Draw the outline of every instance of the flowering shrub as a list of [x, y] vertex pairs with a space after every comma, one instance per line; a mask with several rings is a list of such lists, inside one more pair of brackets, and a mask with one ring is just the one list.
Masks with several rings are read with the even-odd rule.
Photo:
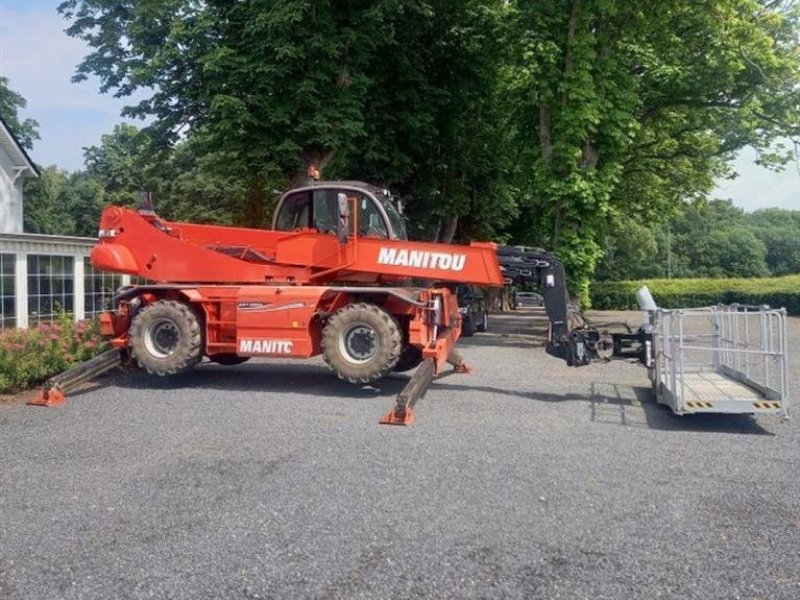
[[106, 349], [99, 331], [99, 322], [88, 320], [75, 323], [70, 315], [61, 314], [53, 324], [43, 323], [31, 328], [0, 331], [0, 393], [8, 393], [30, 388], [67, 369], [98, 354]]

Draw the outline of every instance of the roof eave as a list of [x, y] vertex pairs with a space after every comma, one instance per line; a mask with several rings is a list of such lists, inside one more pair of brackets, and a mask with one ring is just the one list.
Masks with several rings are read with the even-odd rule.
[[14, 166], [24, 168], [32, 177], [39, 177], [39, 171], [5, 121], [0, 114], [0, 131], [7, 139], [11, 141], [11, 157], [15, 162]]

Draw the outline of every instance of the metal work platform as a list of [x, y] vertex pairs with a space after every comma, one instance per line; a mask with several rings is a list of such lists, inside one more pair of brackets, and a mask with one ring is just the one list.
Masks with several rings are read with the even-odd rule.
[[785, 309], [737, 305], [696, 309], [656, 310], [651, 313], [651, 324], [653, 333], [654, 357], [651, 373], [654, 394], [658, 402], [667, 405], [677, 414], [702, 413], [719, 413], [740, 414], [773, 413], [788, 416], [788, 387]]

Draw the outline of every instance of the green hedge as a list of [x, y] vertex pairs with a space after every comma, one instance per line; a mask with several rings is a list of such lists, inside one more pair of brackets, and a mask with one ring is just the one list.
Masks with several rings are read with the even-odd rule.
[[665, 279], [613, 282], [599, 282], [592, 285], [590, 290], [593, 308], [600, 310], [627, 310], [638, 309], [636, 291], [643, 285], [647, 285], [659, 307], [666, 308], [686, 308], [737, 303], [755, 305], [768, 305], [775, 308], [785, 307], [790, 315], [800, 315], [800, 274], [776, 278], [726, 279]]

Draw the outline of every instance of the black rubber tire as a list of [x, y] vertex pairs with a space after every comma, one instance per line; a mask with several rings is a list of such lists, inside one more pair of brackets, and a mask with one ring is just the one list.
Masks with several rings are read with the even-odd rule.
[[471, 318], [468, 322], [466, 319], [462, 319], [462, 324], [461, 337], [472, 337], [476, 332], [476, 327], [473, 320]]
[[[403, 335], [395, 318], [377, 305], [365, 303], [356, 303], [345, 306], [328, 318], [322, 333], [323, 358], [329, 367], [336, 373], [338, 377], [351, 383], [368, 383], [381, 378], [393, 370], [397, 364], [403, 348]], [[349, 352], [359, 351], [363, 347], [365, 356], [360, 359]], [[352, 346], [359, 345], [357, 349]]]
[[488, 331], [488, 324], [489, 318], [488, 311], [484, 311], [482, 320], [476, 327], [476, 331], [482, 333]]
[[198, 315], [187, 305], [179, 301], [160, 300], [141, 309], [134, 318], [129, 331], [131, 355], [141, 367], [149, 373], [161, 376], [171, 375], [187, 371], [196, 365], [202, 358], [204, 350], [203, 330]]
[[252, 357], [244, 356], [240, 356], [234, 353], [222, 353], [209, 356], [209, 360], [218, 364], [228, 366], [240, 364], [247, 361]]
[[394, 368], [394, 372], [404, 372], [415, 368], [422, 362], [423, 358], [422, 352], [418, 347], [411, 345], [406, 345], [402, 352], [398, 361]]

